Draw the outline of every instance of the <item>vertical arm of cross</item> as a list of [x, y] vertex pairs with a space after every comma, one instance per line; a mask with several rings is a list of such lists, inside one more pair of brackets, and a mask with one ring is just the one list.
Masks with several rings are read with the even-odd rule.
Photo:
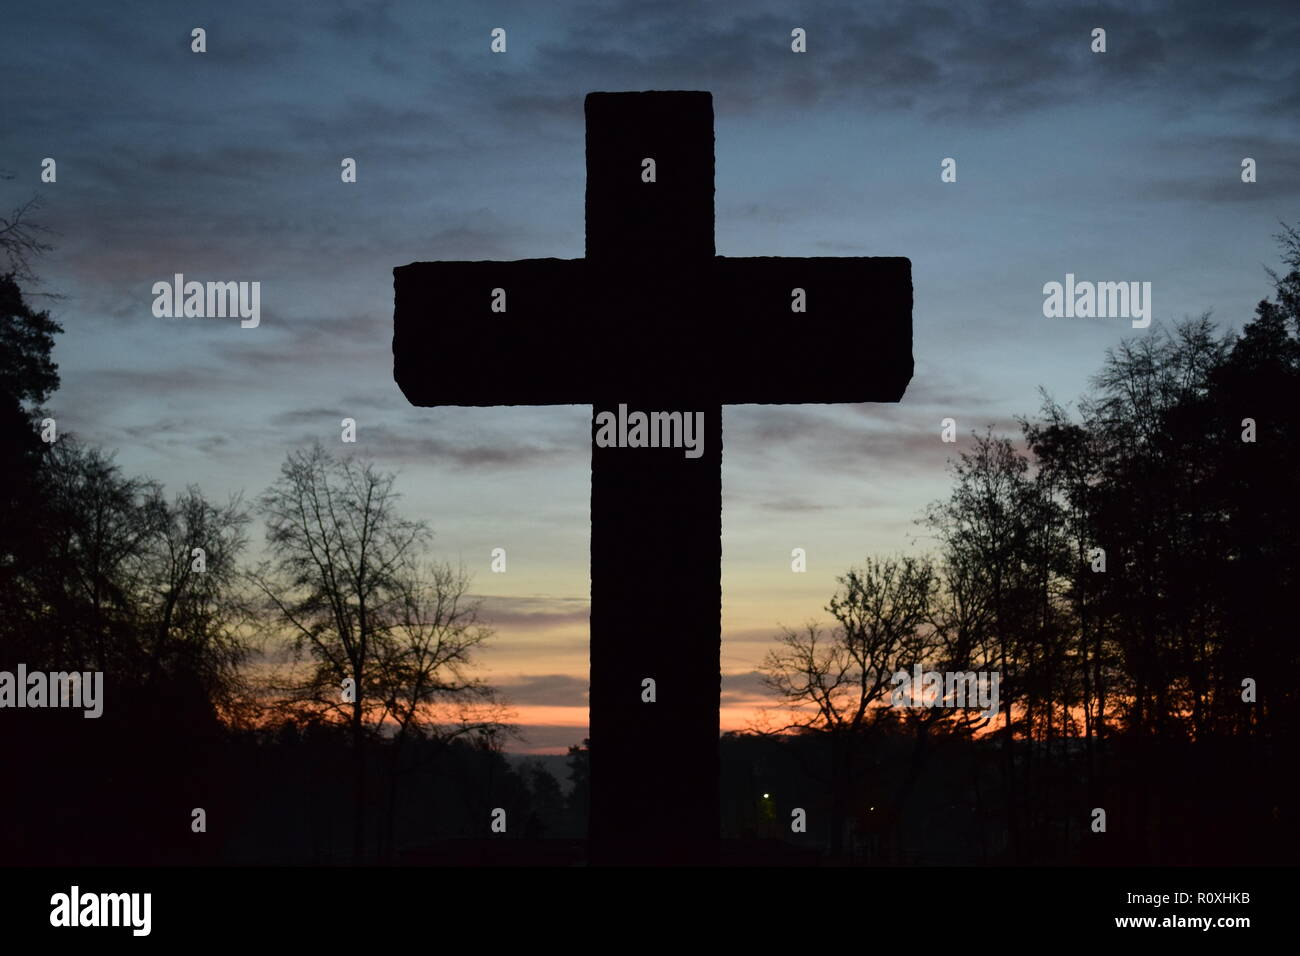
[[[698, 92], [592, 93], [587, 98], [587, 259], [596, 277], [588, 293], [609, 318], [602, 366], [617, 369], [617, 381], [605, 381], [593, 400], [593, 439], [598, 417], [625, 408], [675, 414], [700, 422], [700, 457], [686, 458], [681, 448], [605, 447], [592, 443], [591, 787], [591, 859], [597, 863], [715, 863], [718, 849], [718, 741], [720, 601], [721, 409], [713, 391], [714, 353], [709, 326], [708, 273], [713, 260], [713, 115], [711, 94]], [[655, 699], [648, 702], [645, 680], [655, 681]]]

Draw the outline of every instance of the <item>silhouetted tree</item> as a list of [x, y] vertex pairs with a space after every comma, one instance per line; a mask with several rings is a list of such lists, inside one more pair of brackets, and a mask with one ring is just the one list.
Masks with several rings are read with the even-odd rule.
[[590, 739], [584, 739], [580, 745], [568, 747], [566, 762], [571, 789], [567, 799], [567, 805], [577, 828], [585, 833], [587, 823], [589, 819], [590, 781]]
[[379, 472], [372, 463], [333, 456], [318, 443], [309, 449], [289, 453], [275, 484], [259, 499], [272, 557], [251, 574], [274, 620], [284, 628], [296, 653], [309, 661], [311, 671], [277, 687], [283, 709], [328, 718], [339, 715], [349, 723], [354, 755], [354, 860], [363, 857], [367, 739], [391, 731], [397, 735], [389, 767], [394, 771], [407, 735], [428, 733], [448, 717], [434, 705], [444, 703], [457, 708], [442, 736], [469, 733], [492, 742], [509, 731], [486, 686], [466, 674], [472, 652], [490, 633], [477, 622], [477, 604], [465, 600], [469, 578], [445, 565], [422, 569], [421, 558], [432, 536], [426, 524], [399, 515], [393, 475]]
[[144, 632], [150, 680], [157, 681], [177, 672], [185, 672], [201, 687], [208, 700], [227, 719], [233, 719], [244, 695], [241, 667], [250, 650], [246, 632], [251, 613], [241, 589], [243, 570], [238, 562], [247, 543], [245, 528], [251, 520], [238, 495], [221, 507], [207, 501], [197, 486], [191, 486], [168, 503], [158, 497], [149, 501], [151, 536], [144, 542], [145, 554], [141, 574], [145, 598], [138, 612]]
[[[32, 213], [41, 207], [42, 201], [38, 194], [13, 209], [7, 217], [0, 217], [0, 255], [8, 262], [8, 272], [18, 279], [26, 281], [34, 281], [36, 277], [32, 270], [32, 260], [53, 248], [41, 238], [49, 232], [48, 228], [32, 220]], [[13, 179], [13, 173], [0, 174], [0, 179]]]
[[13, 274], [0, 275], [0, 457], [6, 464], [0, 471], [0, 603], [12, 582], [23, 544], [30, 541], [30, 521], [40, 506], [38, 474], [44, 447], [40, 439], [38, 423], [42, 406], [59, 386], [58, 366], [53, 359], [54, 336], [63, 331], [47, 312], [30, 309]]
[[[317, 443], [308, 450], [289, 452], [277, 481], [260, 499], [271, 557], [251, 575], [277, 621], [287, 629], [297, 653], [307, 652], [315, 668], [306, 678], [285, 689], [292, 695], [289, 702], [328, 712], [339, 711], [347, 715], [354, 752], [354, 860], [361, 860], [364, 839], [366, 707], [377, 717], [381, 713], [375, 680], [382, 636], [403, 598], [396, 579], [409, 570], [430, 533], [423, 523], [406, 520], [397, 513], [394, 478], [352, 458], [336, 458]], [[344, 692], [344, 681], [351, 681], [350, 696]]]
[[863, 768], [857, 758], [862, 736], [881, 721], [894, 722], [901, 716], [887, 707], [895, 674], [931, 659], [937, 646], [928, 624], [935, 583], [934, 570], [927, 558], [904, 557], [868, 560], [839, 578], [840, 588], [826, 607], [838, 623], [828, 634], [814, 622], [801, 631], [786, 628], [778, 639], [779, 648], [768, 652], [761, 667], [762, 681], [790, 706], [790, 721], [781, 731], [795, 730], [824, 736], [829, 744], [832, 853], [839, 855], [850, 794]]
[[[394, 577], [392, 585], [400, 595], [377, 639], [372, 685], [383, 708], [379, 724], [391, 729], [388, 763], [387, 821], [384, 851], [392, 853], [401, 775], [421, 766], [419, 759], [404, 768], [402, 759], [408, 739], [435, 740], [444, 746], [456, 737], [511, 734], [506, 708], [482, 679], [471, 674], [474, 653], [493, 633], [479, 622], [480, 601], [468, 599], [471, 578], [464, 569], [436, 562], [425, 567], [413, 564], [407, 571]], [[441, 754], [442, 747], [417, 749], [416, 754]]]
[[516, 769], [527, 785], [529, 796], [529, 807], [525, 835], [536, 838], [555, 833], [563, 825], [566, 809], [564, 796], [557, 781], [539, 760], [523, 761]]

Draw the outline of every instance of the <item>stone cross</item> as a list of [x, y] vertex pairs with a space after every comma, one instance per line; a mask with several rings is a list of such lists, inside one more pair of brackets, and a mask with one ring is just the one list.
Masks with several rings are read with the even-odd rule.
[[[722, 404], [882, 403], [900, 400], [913, 373], [911, 263], [907, 258], [727, 258], [714, 255], [714, 116], [710, 92], [590, 93], [586, 99], [586, 258], [412, 263], [395, 269], [394, 376], [408, 400], [419, 406], [592, 404], [590, 680], [590, 861], [599, 864], [710, 864], [718, 861]], [[788, 550], [771, 556], [772, 562], [789, 563]]]

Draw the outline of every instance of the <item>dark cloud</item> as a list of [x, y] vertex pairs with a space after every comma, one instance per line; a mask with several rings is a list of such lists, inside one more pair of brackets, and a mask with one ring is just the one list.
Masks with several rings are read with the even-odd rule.
[[560, 674], [543, 674], [512, 677], [499, 677], [494, 680], [495, 685], [512, 705], [577, 706], [587, 706], [589, 684], [586, 679]]
[[270, 423], [277, 427], [286, 427], [304, 425], [318, 425], [325, 423], [331, 427], [341, 420], [338, 408], [318, 408], [301, 409], [277, 414], [271, 417]]
[[475, 225], [457, 225], [444, 228], [420, 238], [419, 243], [421, 254], [429, 260], [450, 259], [464, 260], [509, 258], [517, 248], [517, 238], [507, 238], [509, 231], [492, 224], [489, 210], [481, 209], [468, 215], [477, 221]]
[[732, 705], [745, 705], [757, 699], [771, 700], [774, 694], [762, 682], [762, 674], [757, 670], [738, 673], [722, 674], [722, 682], [721, 702], [723, 706]]
[[338, 38], [347, 42], [356, 42], [364, 38], [390, 38], [400, 34], [405, 30], [398, 4], [393, 0], [370, 0], [331, 11], [328, 4], [322, 8], [326, 28], [336, 34]]
[[774, 639], [782, 633], [780, 624], [774, 623], [771, 627], [754, 629], [730, 629], [725, 631], [722, 636], [724, 652], [729, 644], [738, 647], [742, 645], [751, 645], [761, 647], [773, 645]]
[[823, 511], [833, 506], [826, 502], [814, 502], [802, 497], [794, 496], [787, 496], [779, 499], [759, 501], [757, 505], [762, 510], [786, 513], [809, 513]]
[[529, 440], [515, 434], [493, 435], [491, 439], [468, 443], [428, 434], [422, 429], [397, 429], [378, 424], [366, 426], [363, 453], [382, 460], [397, 462], [414, 462], [464, 471], [495, 470], [535, 467], [553, 462], [570, 462], [579, 456], [586, 457], [590, 452], [586, 446], [575, 448], [571, 441]]
[[[948, 460], [967, 447], [970, 435], [991, 426], [996, 434], [1019, 436], [1020, 424], [1009, 414], [994, 414], [983, 400], [968, 407], [956, 402], [918, 409], [888, 404], [874, 406], [884, 410], [879, 416], [860, 410], [870, 406], [774, 405], [750, 405], [729, 412], [724, 422], [727, 434], [727, 449], [733, 465], [742, 460], [745, 468], [760, 468], [774, 462], [796, 462], [811, 474], [860, 474], [868, 465], [874, 473], [910, 475], [943, 473]], [[940, 419], [951, 415], [957, 421], [957, 442], [942, 442]], [[769, 510], [797, 511], [800, 496], [784, 497], [785, 506]], [[1026, 403], [1026, 413], [1037, 407], [1037, 399]]]
[[235, 387], [237, 383], [232, 383], [228, 372], [218, 368], [198, 366], [176, 367], [159, 366], [145, 369], [104, 368], [80, 372], [75, 380], [63, 384], [56, 401], [67, 399], [73, 389], [82, 392], [75, 404], [82, 405], [88, 402], [108, 400], [131, 389], [153, 394], [180, 393], [190, 390], [206, 394]]
[[[496, 98], [497, 109], [508, 116], [522, 104], [533, 114], [569, 115], [574, 90], [589, 88], [682, 88], [686, 77], [711, 90], [730, 112], [841, 103], [865, 110], [917, 110], [934, 119], [964, 122], [1002, 118], [1084, 102], [1160, 92], [1168, 109], [1179, 109], [1179, 93], [1195, 94], [1207, 103], [1250, 103], [1269, 90], [1273, 104], [1296, 91], [1273, 64], [1289, 62], [1299, 21], [1294, 5], [1284, 2], [1249, 5], [1161, 2], [1137, 11], [1124, 4], [1096, 4], [1072, 9], [1049, 3], [1004, 2], [943, 7], [902, 2], [863, 5], [829, 4], [798, 11], [776, 2], [744, 6], [745, 14], [684, 0], [650, 5], [630, 1], [584, 7], [563, 37], [541, 44], [527, 63], [528, 94]], [[807, 29], [809, 53], [794, 56], [789, 49], [791, 27]], [[1091, 29], [1107, 28], [1108, 53], [1094, 55], [1089, 49]]]
[[[588, 598], [512, 597], [490, 596], [484, 598], [481, 616], [484, 622], [495, 628], [517, 632], [539, 631], [557, 629], [580, 629], [585, 631], [589, 624], [590, 607]], [[566, 647], [573, 642], [567, 641]]]
[[[1253, 204], [1275, 209], [1282, 203], [1300, 197], [1300, 139], [1285, 139], [1272, 135], [1192, 135], [1178, 138], [1164, 137], [1151, 145], [1153, 179], [1130, 183], [1126, 193], [1134, 199], [1201, 204]], [[1257, 161], [1256, 183], [1241, 182], [1241, 162], [1246, 156]], [[1299, 72], [1295, 81], [1300, 84]]]
[[744, 417], [734, 416], [730, 428], [729, 451], [742, 451], [750, 461], [796, 461], [815, 472], [854, 472], [868, 459], [906, 470], [921, 462], [927, 466], [943, 460], [945, 447], [940, 440], [938, 424], [932, 429], [900, 428], [883, 429], [858, 423], [815, 406], [761, 406], [761, 411], [747, 409]]

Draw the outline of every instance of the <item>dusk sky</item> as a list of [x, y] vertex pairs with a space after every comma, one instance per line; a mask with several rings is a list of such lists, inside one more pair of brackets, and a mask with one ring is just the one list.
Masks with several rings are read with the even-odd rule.
[[[908, 256], [913, 263], [915, 377], [900, 405], [728, 406], [724, 413], [723, 729], [742, 728], [766, 699], [754, 671], [781, 626], [822, 619], [837, 576], [868, 556], [929, 547], [914, 519], [949, 487], [945, 461], [964, 446], [940, 442], [940, 419], [954, 417], [963, 440], [987, 426], [1014, 433], [1014, 416], [1036, 411], [1040, 384], [1064, 402], [1076, 399], [1112, 344], [1139, 334], [1127, 318], [1044, 318], [1043, 284], [1066, 279], [1151, 282], [1155, 324], [1209, 312], [1227, 328], [1241, 327], [1270, 288], [1265, 266], [1278, 267], [1278, 219], [1300, 220], [1300, 5], [1273, 3], [1028, 4], [622, 3], [319, 3], [287, 15], [255, 2], [10, 4], [3, 15], [0, 144], [0, 204], [8, 209], [39, 193], [55, 250], [36, 264], [64, 332], [55, 348], [63, 383], [50, 405], [62, 431], [115, 450], [122, 469], [221, 500], [240, 490], [253, 499], [274, 480], [287, 450], [319, 440], [398, 472], [406, 512], [434, 528], [433, 558], [465, 562], [497, 635], [482, 658], [484, 673], [513, 703], [527, 739], [510, 749], [560, 753], [586, 729], [590, 407], [412, 408], [392, 380], [393, 267], [420, 260], [583, 256], [584, 96], [592, 90], [711, 90], [715, 109], [717, 253], [728, 256]], [[261, 325], [242, 329], [238, 319], [154, 317], [152, 284], [178, 273], [200, 281], [261, 281]], [[819, 369], [786, 367], [772, 354], [771, 375], [814, 381]], [[357, 419], [357, 445], [340, 444], [341, 418]], [[491, 354], [449, 358], [493, 373]], [[494, 547], [507, 549], [508, 573], [489, 572]], [[793, 547], [807, 549], [808, 573], [790, 572]], [[340, 182], [342, 158], [357, 159], [357, 183]], [[610, 342], [637, 347], [611, 314]], [[192, 28], [207, 29], [207, 53], [191, 53]], [[507, 53], [489, 51], [494, 27], [507, 30]], [[57, 160], [57, 183], [40, 182], [43, 158]], [[940, 182], [943, 158], [957, 159], [957, 182]], [[790, 51], [793, 28], [807, 30], [807, 53]], [[1256, 160], [1258, 182], [1241, 182], [1242, 158]], [[1106, 53], [1089, 51], [1094, 27], [1106, 29]]]

